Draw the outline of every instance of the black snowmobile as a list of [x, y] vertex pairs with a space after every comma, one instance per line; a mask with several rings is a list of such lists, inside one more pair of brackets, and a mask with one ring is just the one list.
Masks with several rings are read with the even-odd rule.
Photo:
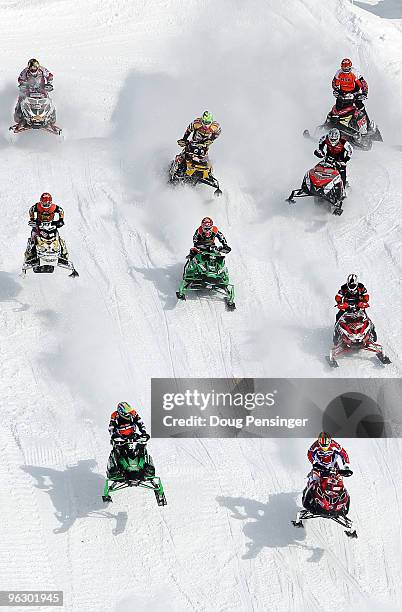
[[[339, 97], [338, 109], [336, 103], [332, 108], [328, 114], [325, 122], [317, 127], [315, 131], [315, 136], [317, 136], [324, 130], [328, 130], [334, 127], [338, 128], [342, 135], [354, 146], [363, 150], [371, 150], [374, 141], [384, 141], [377, 125], [371, 120], [369, 126], [364, 110], [358, 109], [355, 103], [355, 94], [351, 93]], [[310, 135], [309, 130], [305, 130], [303, 135], [309, 139]]]

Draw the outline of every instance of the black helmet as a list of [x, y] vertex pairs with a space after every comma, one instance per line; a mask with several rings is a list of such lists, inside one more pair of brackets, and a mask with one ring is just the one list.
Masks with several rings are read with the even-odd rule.
[[33, 58], [28, 61], [28, 67], [31, 72], [37, 72], [38, 68], [39, 70], [40, 65], [37, 59]]
[[357, 275], [355, 274], [349, 274], [347, 278], [347, 287], [349, 292], [353, 294], [357, 292], [358, 288], [358, 282]]

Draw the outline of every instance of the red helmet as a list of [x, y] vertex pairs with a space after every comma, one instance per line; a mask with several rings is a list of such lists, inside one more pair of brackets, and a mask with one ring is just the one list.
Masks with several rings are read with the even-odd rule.
[[46, 192], [41, 195], [40, 202], [42, 206], [42, 207], [46, 209], [51, 207], [52, 203], [52, 197], [50, 193]]
[[201, 223], [201, 227], [204, 229], [208, 229], [213, 227], [214, 225], [214, 224], [213, 220], [209, 217], [206, 217], [202, 219]]
[[206, 217], [202, 219], [201, 223], [201, 227], [204, 234], [204, 235], [209, 236], [212, 234], [212, 230], [214, 226], [214, 224], [213, 220], [209, 217]]
[[348, 58], [344, 58], [341, 63], [341, 69], [345, 72], [350, 72], [352, 67], [352, 61]]

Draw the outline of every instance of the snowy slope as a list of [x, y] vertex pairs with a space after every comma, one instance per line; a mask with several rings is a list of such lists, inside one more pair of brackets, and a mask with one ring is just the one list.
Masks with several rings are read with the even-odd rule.
[[[340, 609], [393, 609], [401, 602], [401, 441], [346, 441], [356, 475], [349, 484], [360, 540], [349, 542], [335, 525], [311, 524], [302, 534], [288, 525], [297, 510], [307, 468], [306, 441], [244, 440], [152, 441], [151, 450], [167, 491], [168, 507], [160, 509], [146, 492], [131, 491], [105, 509], [100, 497], [109, 447], [106, 426], [115, 403], [123, 398], [138, 406], [149, 423], [150, 377], [335, 376], [401, 376], [402, 328], [399, 300], [402, 260], [399, 215], [402, 187], [401, 58], [401, 25], [346, 2], [234, 0], [127, 1], [8, 0], [0, 8], [3, 61], [0, 67], [0, 169], [3, 221], [0, 239], [0, 333], [2, 421], [0, 436], [1, 527], [0, 589], [52, 588], [65, 590], [65, 611], [154, 610], [317, 610], [338, 600]], [[341, 56], [356, 57], [371, 86], [368, 109], [379, 123], [387, 143], [367, 153], [357, 151], [350, 168], [351, 191], [342, 217], [336, 219], [307, 200], [290, 209], [284, 199], [312, 161], [312, 143], [299, 138], [302, 130], [322, 121], [331, 103], [330, 81]], [[344, 359], [340, 371], [329, 372], [323, 359], [331, 340], [334, 293], [351, 270], [361, 275], [372, 293], [371, 315], [393, 364], [385, 369], [368, 357]], [[229, 314], [221, 302], [195, 299], [177, 305], [175, 293], [194, 229], [204, 214], [212, 215], [234, 249], [226, 261], [237, 292], [237, 310]], [[203, 108], [210, 108], [224, 129], [211, 154], [225, 194], [218, 202], [205, 190], [169, 190], [164, 173], [186, 124]], [[65, 208], [66, 224], [62, 231], [81, 278], [72, 281], [62, 271], [49, 278], [18, 277], [28, 234], [27, 209], [45, 189]], [[47, 134], [24, 134], [11, 146], [6, 135], [15, 98], [15, 76], [33, 54], [54, 72], [58, 121], [67, 135], [62, 143]]]

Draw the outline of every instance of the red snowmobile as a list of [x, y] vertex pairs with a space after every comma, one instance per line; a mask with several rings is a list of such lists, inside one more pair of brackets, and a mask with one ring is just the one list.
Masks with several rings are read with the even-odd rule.
[[334, 345], [326, 359], [332, 367], [338, 367], [336, 357], [352, 350], [364, 350], [374, 352], [383, 365], [391, 363], [390, 359], [384, 354], [382, 345], [377, 343], [377, 335], [373, 324], [365, 311], [366, 310], [350, 304], [348, 308], [335, 324], [334, 333]]
[[[354, 93], [349, 93], [338, 97], [338, 101], [339, 110], [335, 104], [328, 114], [325, 122], [317, 127], [315, 134], [317, 137], [317, 132], [335, 127], [339, 129], [342, 135], [350, 141], [352, 145], [364, 150], [370, 150], [374, 141], [383, 141], [382, 136], [375, 122], [371, 120], [369, 126], [367, 123], [367, 117], [365, 113], [362, 109], [358, 109], [355, 103], [356, 97]], [[310, 138], [310, 130], [304, 130], [303, 135]], [[366, 96], [361, 96], [357, 95], [358, 99], [364, 100]]]
[[350, 470], [340, 469], [337, 467], [326, 469], [319, 466], [314, 466], [312, 473], [319, 477], [304, 489], [302, 503], [304, 509], [298, 512], [296, 518], [292, 523], [295, 527], [304, 528], [303, 520], [318, 518], [324, 518], [332, 520], [337, 523], [346, 528], [345, 532], [348, 537], [357, 538], [356, 530], [352, 529], [353, 523], [347, 516], [350, 505], [350, 498], [349, 494], [344, 486], [343, 477], [349, 477], [354, 473]]
[[337, 165], [336, 161], [331, 158], [326, 158], [326, 160], [320, 162], [306, 173], [300, 189], [293, 190], [287, 200], [290, 203], [296, 203], [294, 198], [301, 197], [312, 196], [319, 201], [323, 199], [331, 203], [332, 209], [332, 213], [339, 216], [343, 213], [342, 204], [346, 196], [345, 190]]

